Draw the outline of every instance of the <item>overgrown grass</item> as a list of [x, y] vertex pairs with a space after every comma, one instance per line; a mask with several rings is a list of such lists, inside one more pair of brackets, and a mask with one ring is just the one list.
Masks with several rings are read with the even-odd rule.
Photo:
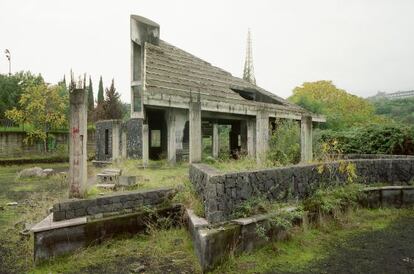
[[[66, 196], [67, 187], [65, 181], [58, 175], [45, 178], [17, 178], [17, 172], [31, 166], [18, 166], [0, 167], [0, 269], [18, 273], [23, 273], [32, 266], [33, 243], [33, 239], [29, 237], [20, 235], [20, 231], [24, 230], [26, 225], [35, 224], [47, 215], [47, 209], [59, 200]], [[53, 168], [58, 170], [67, 168], [67, 164], [38, 164], [43, 168]], [[12, 202], [17, 202], [18, 206], [7, 206], [6, 204]]]
[[147, 273], [165, 273], [169, 272], [178, 273], [200, 273], [201, 271], [195, 255], [190, 237], [186, 230], [182, 228], [174, 228], [167, 230], [154, 230], [148, 235], [139, 235], [129, 238], [125, 237], [106, 241], [102, 244], [98, 246], [93, 246], [82, 250], [72, 255], [58, 258], [54, 260], [44, 263], [33, 269], [31, 273], [128, 273], [132, 272], [136, 266], [142, 265]]
[[175, 165], [171, 165], [166, 161], [150, 161], [148, 168], [142, 168], [142, 164], [140, 160], [126, 160], [119, 163], [111, 165], [113, 167], [122, 169], [122, 175], [130, 175], [137, 176], [138, 181], [138, 185], [132, 189], [146, 189], [164, 187], [176, 187], [183, 184], [188, 178], [188, 163], [183, 163]]
[[228, 261], [214, 271], [213, 273], [285, 273], [301, 272], [306, 273], [310, 265], [330, 255], [331, 251], [335, 249], [339, 244], [344, 242], [352, 236], [358, 234], [372, 232], [386, 228], [401, 217], [414, 216], [413, 209], [393, 209], [360, 209], [356, 211], [349, 212], [341, 217], [341, 221], [333, 221], [327, 222], [324, 226], [312, 227], [306, 230], [296, 228], [292, 233], [293, 235], [290, 239], [286, 241], [270, 243], [264, 247], [253, 252], [231, 257]]
[[278, 166], [269, 161], [264, 161], [260, 163], [257, 163], [256, 159], [251, 157], [243, 156], [241, 158], [236, 160], [231, 158], [222, 158], [217, 160], [210, 157], [204, 159], [204, 162], [222, 171], [229, 172], [245, 171], [252, 170], [262, 169], [267, 168], [276, 167]]

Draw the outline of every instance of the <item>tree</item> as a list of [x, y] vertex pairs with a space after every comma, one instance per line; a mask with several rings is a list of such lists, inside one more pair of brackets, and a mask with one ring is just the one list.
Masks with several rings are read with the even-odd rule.
[[384, 121], [384, 119], [377, 115], [375, 115], [373, 106], [366, 100], [357, 96], [347, 93], [345, 90], [337, 88], [331, 81], [318, 81], [316, 82], [305, 82], [302, 86], [294, 88], [293, 94], [288, 100], [316, 113], [325, 115], [327, 119], [325, 127], [333, 129], [341, 129], [353, 126], [365, 125], [373, 123], [380, 123]]
[[99, 87], [98, 91], [97, 104], [99, 105], [103, 103], [104, 101], [104, 91], [103, 87], [102, 76], [100, 76]]
[[392, 100], [385, 98], [376, 99], [372, 102], [375, 108], [375, 112], [379, 115], [383, 115], [384, 117], [388, 117], [396, 121], [404, 123], [411, 125], [414, 124], [414, 97], [409, 98], [397, 99]]
[[121, 102], [119, 93], [117, 92], [116, 91], [114, 84], [114, 80], [112, 80], [110, 88], [106, 88], [105, 92], [106, 94], [106, 98], [103, 103], [99, 104], [98, 105], [96, 109], [96, 118], [100, 120], [111, 119], [122, 119], [123, 115], [123, 107]]
[[28, 71], [23, 73], [23, 71], [15, 74], [11, 76], [0, 74], [0, 119], [5, 118], [5, 114], [6, 110], [13, 108], [18, 106], [18, 102], [23, 91], [23, 90], [29, 86], [44, 83], [44, 81], [41, 75], [35, 75]]
[[94, 100], [93, 89], [91, 77], [89, 77], [88, 95], [88, 108], [89, 112], [92, 112], [94, 109]]
[[6, 117], [18, 123], [28, 122], [31, 126], [27, 131], [27, 137], [25, 138], [25, 142], [30, 143], [36, 140], [40, 140], [43, 141], [45, 151], [47, 151], [47, 136], [49, 128], [63, 127], [67, 122], [65, 112], [67, 104], [67, 100], [62, 97], [59, 85], [51, 85], [49, 86], [44, 83], [36, 85], [30, 85], [24, 90], [18, 103], [18, 108], [16, 107], [10, 110], [6, 111]]

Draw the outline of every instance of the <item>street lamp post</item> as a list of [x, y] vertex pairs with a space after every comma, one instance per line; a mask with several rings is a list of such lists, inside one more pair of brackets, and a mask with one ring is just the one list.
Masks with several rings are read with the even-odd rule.
[[11, 76], [11, 54], [9, 50], [7, 48], [5, 51], [5, 55], [9, 62], [9, 76]]

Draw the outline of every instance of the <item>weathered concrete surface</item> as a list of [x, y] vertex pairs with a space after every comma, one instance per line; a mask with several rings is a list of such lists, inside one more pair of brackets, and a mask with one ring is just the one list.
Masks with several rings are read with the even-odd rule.
[[[192, 210], [187, 210], [186, 213], [188, 228], [192, 238], [195, 251], [203, 271], [208, 271], [213, 269], [218, 265], [227, 259], [230, 254], [237, 254], [251, 251], [256, 248], [263, 246], [270, 240], [283, 239], [287, 236], [285, 229], [271, 224], [271, 218], [277, 216], [282, 212], [258, 215], [247, 218], [238, 219], [222, 224], [214, 226], [206, 221], [208, 220], [196, 216]], [[257, 227], [264, 227], [264, 236], [258, 233]], [[302, 220], [292, 220], [296, 224], [301, 224]], [[285, 210], [291, 211], [297, 208], [289, 208]]]
[[81, 198], [85, 195], [87, 180], [87, 100], [87, 92], [83, 89], [74, 89], [69, 92], [70, 110], [70, 121], [69, 156], [69, 197]]
[[54, 205], [52, 210], [53, 214], [53, 220], [58, 221], [87, 216], [91, 216], [108, 213], [119, 212], [131, 212], [143, 206], [153, 206], [168, 202], [176, 193], [175, 189], [171, 188], [161, 188], [151, 190], [117, 193], [112, 195], [100, 197], [93, 199], [72, 200], [58, 203]]
[[[321, 174], [317, 168], [322, 164], [311, 164], [243, 172], [221, 173], [213, 168], [202, 164], [192, 164], [189, 171], [189, 177], [205, 204], [206, 218], [213, 223], [228, 220], [237, 207], [252, 197], [264, 197], [270, 200], [280, 201], [308, 197], [321, 183], [340, 184], [347, 181], [347, 177], [338, 171], [339, 162], [328, 163], [336, 172], [331, 173], [327, 167]], [[370, 159], [348, 160], [344, 161], [355, 164], [357, 177], [356, 181], [369, 185], [373, 183], [406, 184], [414, 179], [414, 158], [389, 159]]]
[[142, 144], [142, 159], [143, 165], [144, 167], [148, 166], [149, 156], [149, 131], [148, 124], [143, 124], [142, 129], [142, 139], [143, 137]]
[[167, 137], [168, 141], [167, 150], [167, 157], [169, 162], [174, 164], [175, 162], [176, 164], [176, 119], [175, 110], [171, 109], [166, 112], [167, 130]]
[[362, 198], [361, 203], [366, 206], [373, 208], [380, 207], [394, 206], [395, 207], [409, 206], [414, 204], [414, 186], [385, 186], [383, 187], [370, 187], [365, 189], [364, 192], [366, 196]]
[[256, 158], [257, 162], [261, 162], [263, 161], [265, 156], [268, 149], [269, 137], [269, 115], [267, 112], [261, 111], [263, 112], [258, 112], [256, 116], [256, 150], [255, 148], [256, 154]]
[[302, 116], [301, 123], [301, 162], [304, 163], [308, 163], [312, 161], [313, 160], [312, 141], [312, 117], [310, 116]]
[[156, 223], [159, 217], [171, 218], [173, 224], [176, 224], [181, 219], [182, 205], [173, 205], [168, 207], [155, 208], [153, 212], [146, 211], [144, 210], [127, 214], [115, 215], [108, 217], [89, 219], [85, 217], [62, 221], [55, 222], [52, 214], [31, 229], [34, 235], [34, 259], [36, 263], [53, 257], [62, 255], [73, 252], [81, 248], [101, 243], [104, 239], [110, 239], [117, 235], [128, 233], [132, 234], [145, 231], [147, 227], [148, 222]]
[[212, 155], [214, 158], [218, 158], [219, 152], [219, 138], [218, 125], [219, 124], [215, 123], [213, 125], [212, 143]]
[[190, 144], [189, 149], [190, 159], [190, 163], [197, 163], [201, 161], [202, 152], [202, 148], [201, 115], [201, 103], [199, 100], [195, 102], [190, 102], [189, 115], [189, 128]]

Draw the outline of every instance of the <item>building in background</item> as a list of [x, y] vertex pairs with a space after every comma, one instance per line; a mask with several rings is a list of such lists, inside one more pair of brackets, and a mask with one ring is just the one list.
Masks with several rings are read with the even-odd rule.
[[244, 79], [233, 76], [228, 72], [201, 59], [160, 39], [160, 25], [140, 16], [131, 15], [130, 21], [131, 25], [131, 118], [126, 122], [115, 120], [96, 122], [96, 152], [97, 160], [113, 160], [119, 158], [137, 158], [145, 160], [165, 158], [172, 162], [181, 161], [200, 162], [202, 155], [202, 138], [210, 137], [212, 141], [212, 157], [218, 157], [218, 125], [230, 125], [229, 142], [230, 151], [234, 154], [243, 153], [260, 160], [267, 151], [269, 136], [278, 118], [297, 120], [301, 122], [302, 135], [302, 160], [307, 161], [312, 160], [312, 122], [325, 122], [324, 117], [311, 113], [256, 85], [253, 70], [250, 33], [249, 34], [244, 75]]

